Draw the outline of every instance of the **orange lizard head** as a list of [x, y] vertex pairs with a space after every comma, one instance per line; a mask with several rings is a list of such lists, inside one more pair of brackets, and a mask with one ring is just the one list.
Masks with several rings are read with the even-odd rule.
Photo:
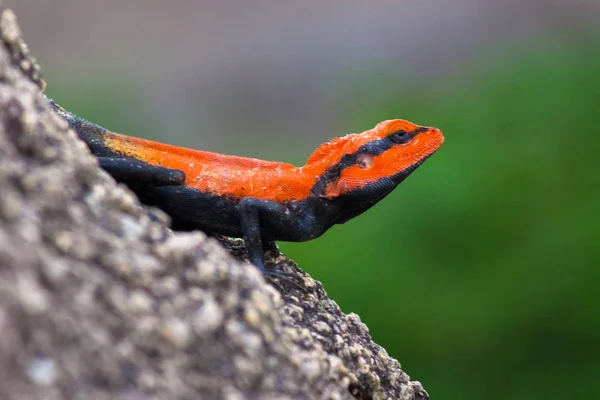
[[350, 201], [366, 198], [373, 204], [386, 195], [441, 146], [444, 138], [440, 130], [432, 127], [421, 127], [405, 120], [388, 120], [380, 123], [374, 128], [359, 134], [351, 134], [324, 144], [311, 155], [306, 166], [322, 164], [325, 169], [313, 188], [313, 194], [329, 199], [346, 198]]

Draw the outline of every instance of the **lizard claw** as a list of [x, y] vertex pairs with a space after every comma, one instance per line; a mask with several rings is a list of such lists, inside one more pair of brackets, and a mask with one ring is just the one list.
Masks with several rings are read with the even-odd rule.
[[281, 291], [284, 292], [284, 288], [278, 280], [288, 283], [295, 287], [304, 293], [309, 293], [306, 287], [297, 281], [297, 276], [286, 272], [263, 269], [263, 274], [267, 280], [268, 280]]

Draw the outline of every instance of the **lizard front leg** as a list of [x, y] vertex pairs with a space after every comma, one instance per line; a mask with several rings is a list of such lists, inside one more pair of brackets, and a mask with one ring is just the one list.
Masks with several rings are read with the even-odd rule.
[[268, 214], [270, 218], [280, 215], [283, 219], [288, 212], [286, 207], [278, 203], [272, 201], [253, 198], [243, 198], [239, 204], [239, 208], [242, 234], [244, 238], [248, 255], [249, 261], [259, 268], [263, 274], [279, 276], [273, 271], [266, 270], [264, 263], [262, 238], [260, 222], [262, 215]]
[[[242, 233], [244, 238], [249, 261], [259, 268], [265, 277], [270, 278], [278, 278], [293, 285], [305, 293], [306, 289], [298, 282], [286, 273], [267, 269], [264, 264], [264, 258], [262, 237], [268, 227], [261, 226], [261, 219], [264, 221], [268, 219], [270, 223], [286, 224], [292, 216], [289, 209], [283, 205], [272, 201], [253, 198], [245, 198], [240, 201], [239, 206]], [[269, 239], [265, 247], [276, 247], [274, 241]], [[276, 282], [272, 282], [282, 290], [284, 289]]]

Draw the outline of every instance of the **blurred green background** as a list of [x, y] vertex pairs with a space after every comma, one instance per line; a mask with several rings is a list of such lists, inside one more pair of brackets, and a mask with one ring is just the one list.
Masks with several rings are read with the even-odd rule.
[[142, 8], [110, 1], [101, 4], [64, 1], [62, 9], [28, 0], [13, 3], [31, 49], [43, 65], [50, 96], [75, 113], [114, 130], [186, 146], [302, 164], [313, 149], [330, 137], [366, 130], [383, 119], [400, 118], [441, 128], [447, 140], [440, 150], [384, 201], [363, 215], [309, 243], [281, 244], [282, 249], [317, 279], [345, 312], [356, 312], [369, 327], [374, 340], [396, 358], [413, 379], [421, 381], [433, 399], [540, 399], [597, 398], [600, 379], [600, 268], [600, 185], [598, 161], [600, 133], [597, 127], [600, 102], [600, 7], [593, 2], [509, 1], [494, 5], [474, 1], [364, 4], [338, 1], [325, 5], [315, 1], [287, 6], [274, 1], [217, 5], [206, 2], [175, 2], [169, 6], [151, 0]]

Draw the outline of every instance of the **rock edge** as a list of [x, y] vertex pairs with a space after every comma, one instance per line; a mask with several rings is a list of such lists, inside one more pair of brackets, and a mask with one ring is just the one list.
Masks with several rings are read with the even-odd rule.
[[305, 284], [307, 293], [282, 282], [282, 295], [265, 281], [255, 268], [231, 256], [244, 257], [242, 240], [224, 239], [222, 245], [202, 233], [173, 233], [167, 228], [168, 218], [160, 211], [141, 207], [133, 194], [106, 175], [63, 120], [52, 112], [42, 91], [45, 86], [37, 63], [30, 55], [12, 11], [0, 5], [0, 38], [4, 45], [0, 50], [0, 333], [0, 386], [5, 399], [127, 398], [132, 399], [429, 399], [422, 386], [402, 372], [399, 363], [371, 340], [367, 328], [355, 314], [344, 315], [334, 301], [328, 298], [322, 287], [283, 255], [273, 254], [270, 260]]

